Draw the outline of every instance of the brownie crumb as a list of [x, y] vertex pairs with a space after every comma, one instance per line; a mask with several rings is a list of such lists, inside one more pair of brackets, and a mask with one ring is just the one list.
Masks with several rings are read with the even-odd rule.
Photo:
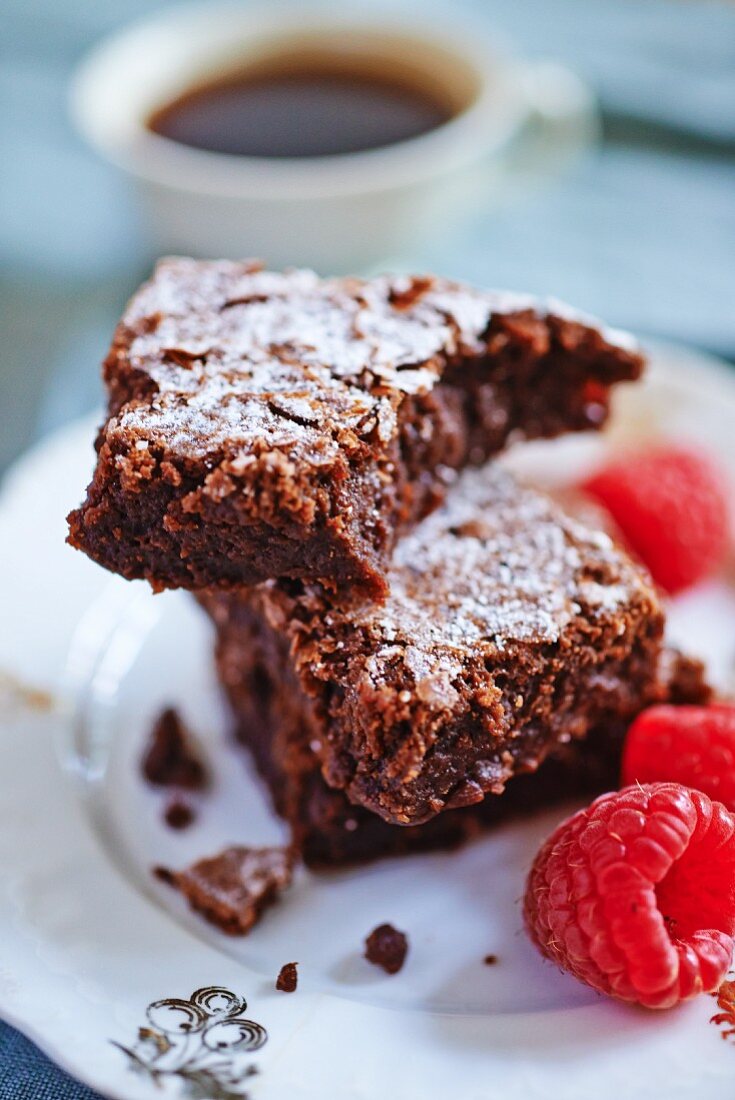
[[291, 962], [283, 965], [278, 975], [276, 982], [276, 989], [283, 992], [290, 993], [296, 991], [298, 982], [297, 963]]
[[195, 810], [190, 804], [179, 798], [174, 798], [167, 805], [164, 812], [164, 820], [169, 827], [176, 830], [182, 830], [191, 826], [196, 818]]
[[151, 731], [149, 742], [142, 760], [142, 772], [146, 780], [154, 786], [176, 787], [188, 790], [200, 790], [207, 784], [207, 776], [204, 766], [191, 749], [190, 735], [179, 714], [174, 708], [166, 708], [158, 717]]
[[493, 954], [489, 954], [484, 957], [483, 961], [485, 965], [492, 966], [497, 964], [498, 960], [497, 955]]
[[402, 968], [408, 951], [408, 941], [406, 935], [396, 929], [388, 923], [377, 926], [370, 934], [365, 941], [365, 958], [373, 964], [382, 967], [388, 974], [395, 974]]
[[668, 697], [665, 701], [675, 705], [696, 704], [704, 705], [712, 701], [713, 691], [707, 682], [704, 664], [700, 661], [671, 649], [664, 652], [664, 675], [668, 691]]
[[154, 877], [167, 885], [175, 887], [177, 885], [176, 880], [176, 873], [170, 869], [160, 865], [156, 865], [152, 870]]
[[190, 906], [207, 920], [229, 935], [246, 935], [260, 918], [264, 909], [276, 901], [281, 892], [290, 884], [293, 871], [293, 856], [290, 849], [277, 847], [261, 848], [233, 846], [212, 857], [202, 859], [180, 872], [158, 867], [153, 870], [157, 878], [177, 888], [186, 898]]

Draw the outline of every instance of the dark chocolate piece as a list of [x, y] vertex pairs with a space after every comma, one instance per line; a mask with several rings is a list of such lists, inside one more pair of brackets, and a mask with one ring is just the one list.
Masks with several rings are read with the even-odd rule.
[[319, 280], [311, 271], [265, 272], [257, 264], [170, 259], [159, 263], [153, 279], [134, 296], [117, 330], [104, 369], [110, 416], [99, 434], [97, 467], [83, 507], [71, 514], [69, 541], [107, 568], [128, 578], [146, 577], [154, 587], [234, 587], [282, 576], [319, 580], [353, 599], [357, 593], [385, 596], [385, 563], [396, 539], [442, 500], [450, 471], [482, 462], [517, 437], [536, 438], [599, 427], [607, 416], [610, 387], [640, 375], [643, 359], [632, 341], [558, 304], [505, 293], [485, 292], [435, 277]]
[[365, 957], [369, 962], [382, 968], [389, 974], [394, 974], [400, 971], [404, 964], [408, 949], [408, 941], [406, 935], [396, 929], [390, 923], [384, 923], [375, 928], [365, 940]]
[[291, 962], [283, 965], [278, 975], [276, 982], [276, 989], [283, 992], [289, 993], [296, 992], [298, 981], [297, 962]]
[[484, 957], [483, 961], [485, 965], [489, 966], [493, 966], [498, 963], [498, 959], [497, 955], [493, 954], [489, 954]]
[[150, 735], [149, 743], [144, 754], [141, 767], [144, 776], [149, 783], [157, 786], [174, 787], [190, 790], [197, 790], [206, 786], [207, 776], [203, 765], [194, 753], [190, 745], [190, 736], [178, 712], [170, 706], [162, 712], [156, 721]]
[[[656, 676], [664, 617], [648, 575], [606, 536], [570, 518], [545, 495], [519, 486], [503, 469], [492, 463], [479, 471], [465, 471], [443, 506], [398, 543], [389, 574], [390, 594], [383, 605], [336, 606], [320, 586], [269, 582], [250, 592], [211, 594], [203, 599], [218, 626], [222, 654], [236, 655], [238, 637], [255, 638], [268, 653], [256, 672], [276, 697], [274, 706], [289, 706], [289, 697], [309, 708], [310, 742], [328, 785], [344, 790], [349, 800], [396, 824], [417, 825], [444, 811], [470, 805], [500, 792], [511, 775], [534, 770], [559, 744], [581, 737], [610, 716], [623, 721], [639, 711]], [[236, 682], [241, 674], [235, 655], [233, 667], [222, 667], [223, 676]]]
[[203, 859], [181, 871], [174, 871], [164, 868], [156, 868], [154, 872], [158, 878], [177, 888], [187, 899], [191, 907], [228, 935], [246, 935], [259, 920], [264, 909], [275, 902], [279, 895], [290, 885], [293, 869], [293, 858], [290, 850], [276, 847], [260, 848], [233, 846], [213, 857]]

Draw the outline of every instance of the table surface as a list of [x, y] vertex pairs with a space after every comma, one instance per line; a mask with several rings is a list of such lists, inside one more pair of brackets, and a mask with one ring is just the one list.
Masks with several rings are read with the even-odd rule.
[[[528, 56], [561, 58], [588, 79], [600, 97], [604, 121], [604, 145], [562, 180], [498, 214], [478, 214], [456, 237], [431, 240], [413, 260], [417, 266], [477, 282], [557, 296], [633, 330], [685, 341], [735, 359], [735, 199], [735, 6], [702, 0], [620, 0], [455, 0], [453, 11], [468, 10], [508, 36]], [[101, 401], [97, 369], [121, 306], [155, 259], [138, 225], [125, 181], [84, 147], [65, 115], [68, 77], [84, 51], [105, 33], [161, 5], [145, 0], [5, 0], [0, 25], [0, 190], [0, 330], [0, 470], [36, 438]], [[93, 1095], [58, 1071], [26, 1039], [0, 1024], [0, 1100], [82, 1100]], [[427, 6], [384, 0], [386, 7], [422, 14]]]

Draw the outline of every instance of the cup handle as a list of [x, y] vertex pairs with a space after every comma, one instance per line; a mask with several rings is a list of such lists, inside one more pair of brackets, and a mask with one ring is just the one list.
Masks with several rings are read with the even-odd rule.
[[515, 198], [519, 192], [532, 189], [561, 173], [599, 140], [600, 130], [599, 113], [595, 96], [583, 80], [563, 65], [552, 61], [542, 61], [523, 65], [518, 74], [519, 84], [526, 106], [526, 119], [519, 134], [506, 151], [497, 183], [501, 197]]

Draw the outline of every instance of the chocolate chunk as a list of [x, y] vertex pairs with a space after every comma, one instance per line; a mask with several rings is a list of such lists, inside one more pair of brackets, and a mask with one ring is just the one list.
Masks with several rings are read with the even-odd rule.
[[288, 993], [296, 991], [298, 982], [297, 963], [291, 962], [283, 965], [278, 975], [276, 982], [276, 989]]
[[191, 907], [228, 935], [246, 935], [258, 921], [264, 909], [276, 901], [281, 892], [290, 885], [293, 869], [293, 857], [289, 849], [277, 847], [257, 848], [233, 846], [212, 857], [202, 859], [183, 871], [172, 871], [158, 867], [154, 872], [158, 878], [177, 888], [187, 899]]
[[408, 941], [406, 935], [385, 922], [373, 930], [365, 941], [365, 958], [373, 964], [382, 967], [388, 974], [395, 974], [402, 968], [408, 951]]
[[208, 779], [203, 765], [193, 752], [190, 745], [190, 735], [177, 711], [169, 706], [160, 714], [151, 731], [149, 742], [144, 754], [141, 767], [145, 779], [154, 786], [177, 787], [189, 790], [203, 789]]
[[485, 956], [483, 961], [485, 965], [492, 966], [498, 963], [498, 957], [494, 954], [489, 954]]

